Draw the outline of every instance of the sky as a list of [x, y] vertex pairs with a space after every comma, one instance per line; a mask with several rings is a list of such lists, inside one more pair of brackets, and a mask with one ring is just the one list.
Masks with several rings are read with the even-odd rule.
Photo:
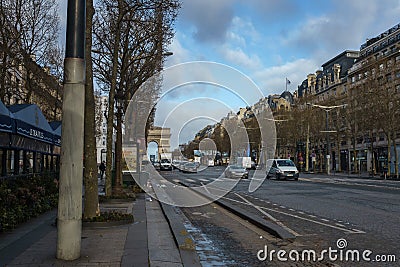
[[[400, 22], [400, 0], [296, 0], [183, 0], [175, 26], [175, 36], [169, 50], [174, 54], [166, 59], [166, 68], [186, 62], [195, 61], [212, 61], [234, 68], [254, 82], [264, 96], [283, 93], [286, 86], [286, 78], [291, 81], [287, 89], [293, 93], [308, 74], [320, 69], [322, 64], [346, 50], [358, 50], [367, 38], [375, 37]], [[201, 89], [193, 90], [182, 89], [180, 94], [172, 93], [162, 98], [156, 116], [156, 122], [174, 130], [173, 147], [192, 139], [195, 133], [207, 124], [215, 123], [214, 119], [192, 119], [200, 116], [189, 119], [180, 116], [195, 110], [205, 108], [215, 110], [215, 118], [222, 118], [230, 110], [237, 112], [243, 102], [234, 100], [229, 93], [210, 85], [205, 85]], [[197, 98], [212, 97], [208, 105], [201, 101], [193, 101], [189, 108], [177, 111], [172, 119], [165, 116], [179, 104]], [[61, 8], [65, 8], [67, 1], [60, 1]], [[216, 105], [215, 101], [221, 101], [226, 104]], [[65, 13], [60, 16], [65, 20]], [[180, 131], [180, 137], [175, 136]]]

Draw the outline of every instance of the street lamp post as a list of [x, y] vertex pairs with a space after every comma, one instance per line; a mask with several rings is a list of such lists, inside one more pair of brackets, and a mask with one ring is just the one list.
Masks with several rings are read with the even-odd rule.
[[332, 132], [337, 132], [335, 131], [330, 131], [328, 122], [329, 120], [329, 112], [336, 108], [340, 108], [341, 107], [343, 108], [347, 106], [347, 104], [338, 105], [330, 106], [319, 105], [308, 103], [306, 104], [311, 106], [319, 108], [325, 111], [326, 113], [326, 130], [320, 132], [324, 132], [326, 133], [327, 147], [326, 160], [327, 164], [326, 169], [327, 167], [327, 173], [329, 176], [330, 172], [330, 160], [331, 156], [330, 147], [330, 137], [329, 133]]

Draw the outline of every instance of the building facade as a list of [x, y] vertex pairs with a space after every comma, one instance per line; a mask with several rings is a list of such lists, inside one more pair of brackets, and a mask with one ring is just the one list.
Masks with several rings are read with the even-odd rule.
[[[400, 73], [399, 69], [400, 63], [400, 23], [381, 34], [368, 40], [360, 46], [360, 51], [346, 50], [322, 65], [322, 70], [318, 70], [315, 74], [309, 74], [302, 84], [298, 86], [298, 93], [304, 108], [304, 103], [308, 102], [317, 106], [332, 107], [340, 105], [346, 105], [345, 111], [335, 112], [329, 112], [332, 118], [327, 122], [329, 129], [335, 129], [329, 140], [331, 164], [333, 170], [356, 172], [382, 173], [388, 170], [392, 174], [398, 171], [399, 162], [398, 157], [400, 153], [399, 145], [400, 137], [399, 119]], [[310, 142], [311, 149], [319, 146]], [[325, 153], [327, 147], [325, 137]], [[318, 111], [324, 113], [323, 108]]]

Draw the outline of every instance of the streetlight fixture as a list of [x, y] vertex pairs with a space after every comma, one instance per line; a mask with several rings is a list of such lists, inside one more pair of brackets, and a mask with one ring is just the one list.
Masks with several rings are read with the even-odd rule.
[[328, 176], [330, 173], [330, 138], [329, 133], [333, 133], [337, 131], [335, 131], [329, 130], [329, 124], [328, 126], [329, 116], [329, 112], [337, 108], [344, 108], [348, 105], [346, 104], [329, 106], [312, 104], [313, 103], [305, 103], [310, 106], [319, 108], [325, 111], [326, 113], [326, 129], [325, 131], [321, 131], [319, 132], [324, 132], [326, 133], [327, 147], [327, 151], [326, 158], [327, 166], [326, 166]]

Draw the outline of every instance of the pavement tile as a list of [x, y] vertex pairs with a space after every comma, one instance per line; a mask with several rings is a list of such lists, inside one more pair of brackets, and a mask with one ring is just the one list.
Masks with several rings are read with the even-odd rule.
[[150, 264], [151, 267], [183, 267], [182, 263], [169, 262], [159, 261], [151, 261]]
[[[65, 261], [56, 259], [57, 229], [49, 226], [42, 236], [35, 240], [23, 251], [10, 262], [7, 267], [41, 266], [45, 267], [94, 266], [115, 267], [119, 266], [140, 267], [149, 266], [149, 260], [151, 267], [183, 267], [179, 251], [176, 245], [168, 223], [165, 218], [158, 201], [147, 202], [143, 194], [134, 203], [111, 203], [101, 207], [102, 210], [107, 209], [115, 209], [128, 211], [133, 213], [139, 220], [129, 225], [101, 228], [82, 228], [81, 258], [73, 261]], [[13, 240], [4, 239], [0, 239], [2, 245], [1, 249], [13, 244]], [[34, 232], [35, 228], [31, 227], [30, 231]], [[3, 240], [8, 243], [4, 245]]]

